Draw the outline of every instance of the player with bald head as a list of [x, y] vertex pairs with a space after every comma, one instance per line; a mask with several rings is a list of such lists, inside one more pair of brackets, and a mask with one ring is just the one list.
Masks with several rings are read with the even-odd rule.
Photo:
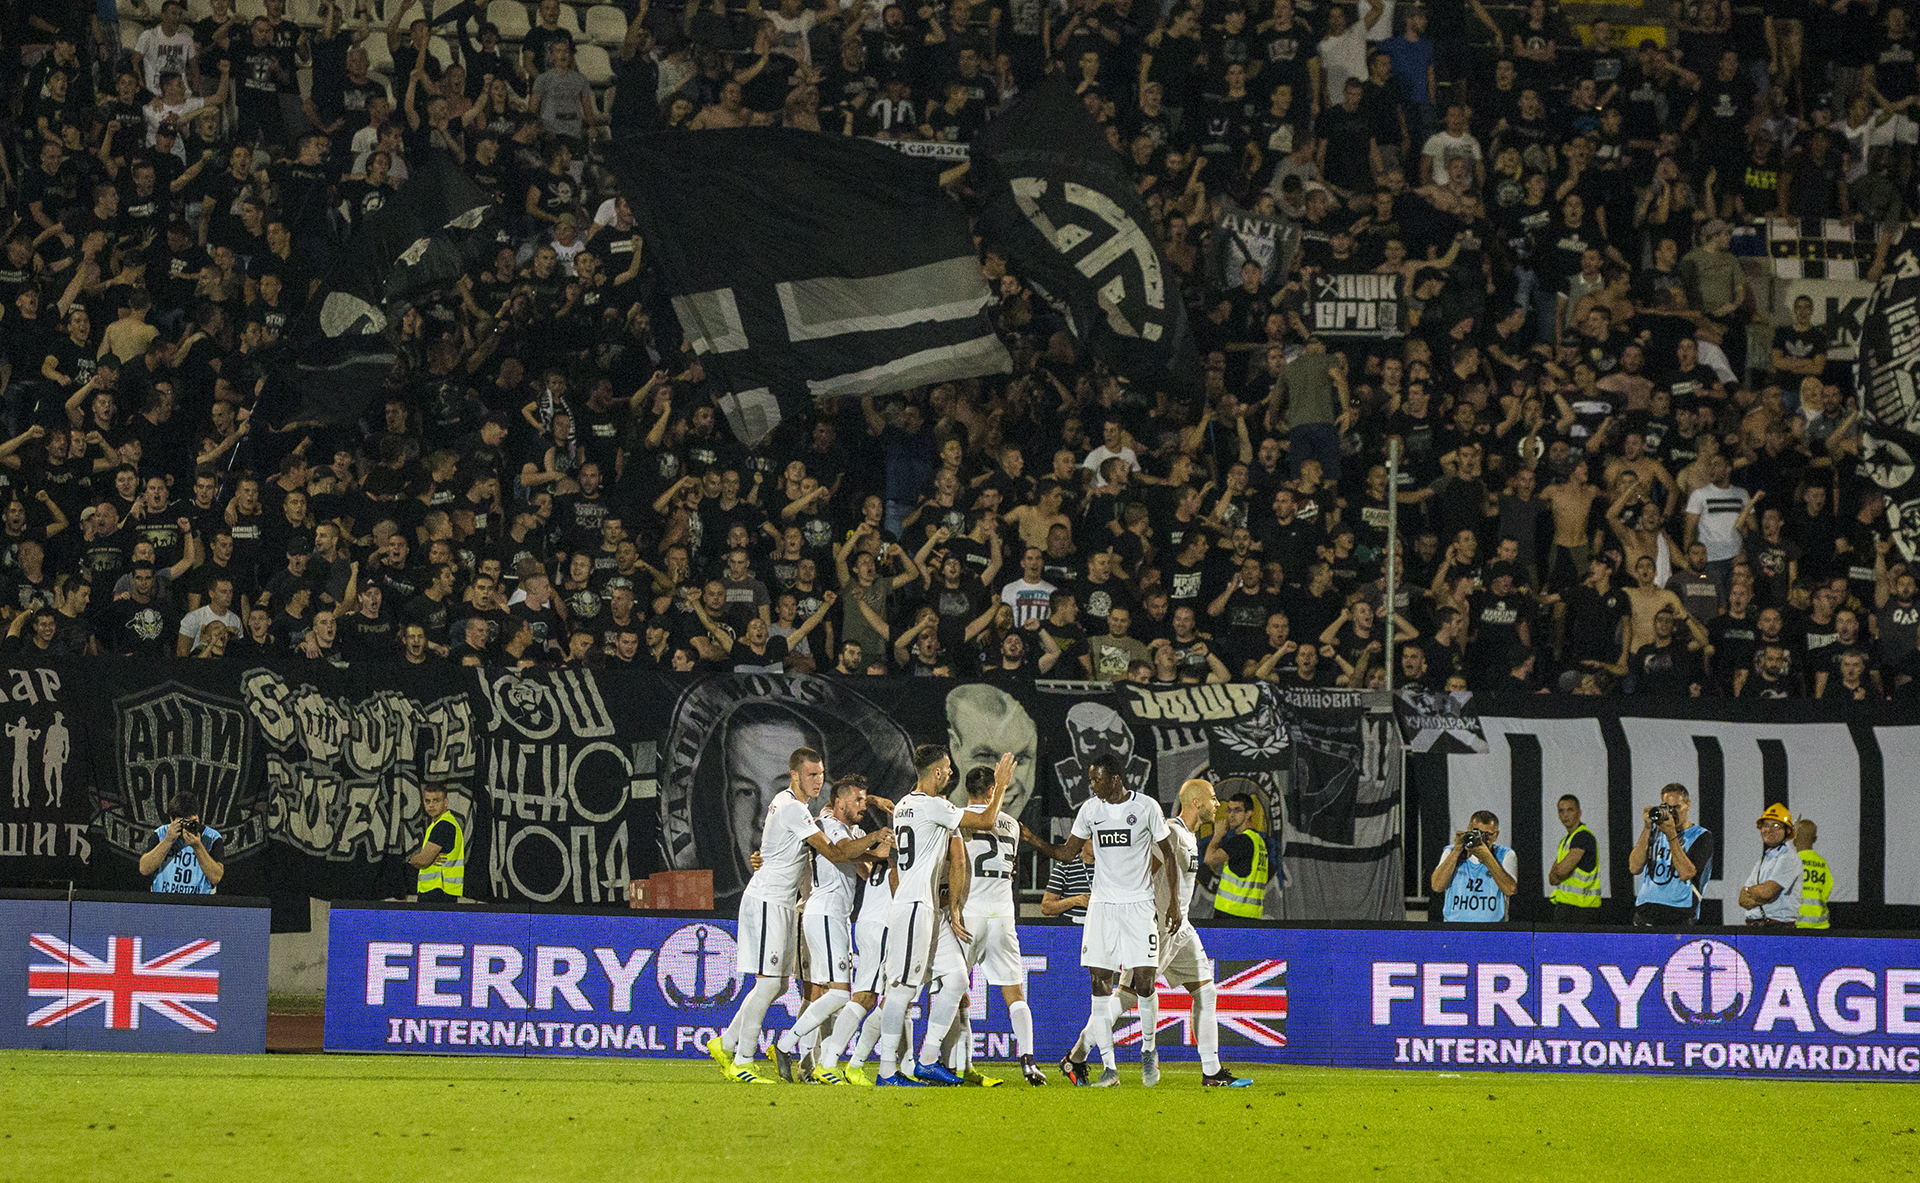
[[[1178, 798], [1178, 811], [1168, 825], [1174, 856], [1175, 911], [1162, 899], [1156, 898], [1156, 913], [1179, 916], [1180, 926], [1164, 932], [1160, 947], [1160, 973], [1171, 986], [1184, 987], [1192, 997], [1195, 1037], [1203, 1071], [1203, 1084], [1208, 1087], [1250, 1087], [1251, 1081], [1235, 1077], [1223, 1067], [1218, 1057], [1217, 990], [1213, 977], [1213, 966], [1192, 923], [1189, 911], [1200, 861], [1199, 845], [1194, 830], [1203, 817], [1218, 826], [1219, 803], [1212, 782], [1195, 778], [1182, 783]], [[1143, 1049], [1153, 1049], [1155, 1032], [1143, 1029]], [[1152, 1058], [1157, 1078], [1157, 1052]], [[1156, 876], [1157, 888], [1165, 881]]]

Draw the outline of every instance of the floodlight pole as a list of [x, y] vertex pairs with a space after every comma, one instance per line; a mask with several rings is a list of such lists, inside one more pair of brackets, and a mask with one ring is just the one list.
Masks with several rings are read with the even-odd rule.
[[1383, 643], [1385, 689], [1390, 697], [1394, 691], [1396, 669], [1394, 658], [1396, 635], [1396, 619], [1397, 585], [1399, 573], [1395, 550], [1398, 538], [1397, 519], [1397, 480], [1399, 469], [1400, 441], [1397, 436], [1388, 440], [1387, 475], [1387, 528], [1382, 615], [1387, 625]]

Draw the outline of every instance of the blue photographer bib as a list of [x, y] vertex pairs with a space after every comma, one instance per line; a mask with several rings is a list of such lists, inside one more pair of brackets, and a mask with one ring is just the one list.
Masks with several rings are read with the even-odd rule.
[[[1652, 904], [1698, 911], [1691, 881], [1678, 876], [1673, 865], [1671, 845], [1663, 832], [1656, 830], [1649, 842], [1647, 859], [1639, 876], [1636, 904]], [[1698, 836], [1706, 832], [1704, 827], [1695, 824], [1689, 826], [1681, 835], [1682, 849], [1692, 846]], [[1708, 877], [1708, 867], [1696, 867], [1697, 876], [1703, 883]]]
[[[1442, 918], [1447, 922], [1497, 922], [1506, 920], [1508, 898], [1496, 883], [1487, 865], [1464, 855], [1446, 891]], [[1488, 855], [1494, 862], [1503, 862], [1510, 849], [1497, 844], [1489, 844]], [[1453, 849], [1450, 845], [1442, 858]]]
[[[151, 890], [155, 892], [189, 894], [214, 894], [215, 886], [206, 876], [193, 847], [183, 839], [178, 841], [151, 881]], [[202, 843], [210, 849], [219, 838], [219, 832], [208, 826], [201, 834]], [[155, 828], [154, 835], [156, 842], [165, 840], [167, 826]]]

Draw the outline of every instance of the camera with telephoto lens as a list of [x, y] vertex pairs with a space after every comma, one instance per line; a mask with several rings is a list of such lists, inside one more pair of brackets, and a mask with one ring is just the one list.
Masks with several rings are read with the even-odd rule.
[[1672, 818], [1673, 814], [1671, 807], [1661, 804], [1650, 807], [1648, 814], [1648, 820], [1652, 826], [1657, 827], [1664, 825]]
[[1462, 834], [1461, 847], [1463, 852], [1470, 851], [1480, 846], [1485, 840], [1484, 833], [1476, 829], [1469, 828]]

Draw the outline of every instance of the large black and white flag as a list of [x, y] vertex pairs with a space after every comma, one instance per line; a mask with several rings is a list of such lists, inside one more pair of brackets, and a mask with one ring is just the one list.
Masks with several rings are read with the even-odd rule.
[[1100, 362], [1131, 380], [1164, 390], [1197, 391], [1201, 376], [1178, 285], [1151, 232], [1153, 222], [1117, 154], [1062, 75], [1051, 75], [1037, 88], [1022, 94], [974, 139], [971, 151], [975, 188], [983, 200], [979, 218], [986, 236], [1004, 247], [1009, 265], [1067, 311], [1074, 333]]
[[1916, 461], [1920, 461], [1920, 297], [1920, 231], [1909, 227], [1889, 254], [1885, 269], [1863, 312], [1857, 364], [1857, 392], [1864, 423], [1861, 442], [1861, 471], [1886, 493], [1888, 517], [1896, 547], [1907, 561], [1920, 560], [1920, 479], [1916, 479]]
[[491, 246], [492, 201], [446, 152], [437, 149], [413, 166], [408, 183], [357, 228], [286, 339], [292, 360], [294, 400], [274, 419], [340, 423], [356, 419], [387, 381], [398, 357], [392, 337], [407, 306], [422, 293], [470, 272]]
[[1471, 693], [1438, 691], [1424, 688], [1403, 688], [1396, 693], [1394, 709], [1409, 751], [1416, 753], [1467, 754], [1488, 752], [1488, 745]]
[[941, 191], [938, 166], [865, 141], [770, 127], [695, 133], [663, 132], [627, 139], [613, 161], [616, 178], [631, 203], [690, 345], [725, 391], [720, 403], [736, 435], [751, 445], [818, 396], [879, 394], [1011, 369], [1011, 359], [985, 314], [992, 298], [979, 266], [964, 211]]

